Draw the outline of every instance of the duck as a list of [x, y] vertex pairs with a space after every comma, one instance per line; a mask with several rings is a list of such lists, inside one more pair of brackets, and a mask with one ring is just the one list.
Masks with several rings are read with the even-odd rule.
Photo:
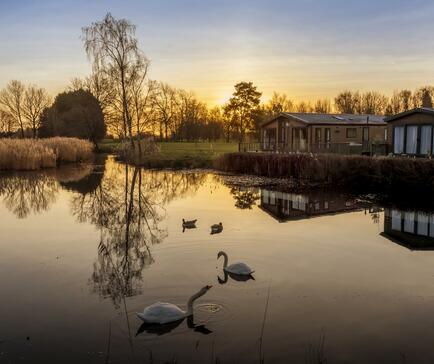
[[220, 223], [212, 225], [211, 228], [211, 234], [217, 234], [222, 232], [223, 230], [223, 226], [221, 222]]
[[136, 313], [138, 318], [144, 322], [148, 324], [154, 324], [163, 325], [180, 321], [180, 322], [184, 319], [193, 315], [193, 305], [194, 301], [208, 292], [212, 287], [211, 285], [206, 285], [198, 291], [198, 292], [191, 296], [187, 303], [187, 311], [183, 310], [174, 304], [161, 302], [157, 302], [145, 308], [142, 313]]
[[224, 251], [220, 251], [217, 256], [217, 260], [218, 259], [222, 256], [224, 257], [224, 261], [223, 268], [224, 272], [231, 274], [242, 276], [251, 276], [254, 272], [255, 271], [246, 264], [242, 262], [239, 262], [228, 265], [228, 256]]

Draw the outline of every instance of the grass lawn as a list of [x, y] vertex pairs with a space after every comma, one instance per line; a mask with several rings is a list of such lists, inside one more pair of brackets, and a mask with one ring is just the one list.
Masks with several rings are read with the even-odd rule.
[[[157, 157], [153, 157], [146, 162], [151, 167], [185, 167], [190, 168], [211, 167], [213, 160], [223, 153], [238, 152], [238, 142], [233, 142], [227, 143], [223, 141], [219, 141], [215, 142], [156, 142], [160, 149], [160, 152]], [[108, 140], [103, 140], [99, 145], [101, 152], [116, 153], [116, 150], [119, 145], [119, 142]]]

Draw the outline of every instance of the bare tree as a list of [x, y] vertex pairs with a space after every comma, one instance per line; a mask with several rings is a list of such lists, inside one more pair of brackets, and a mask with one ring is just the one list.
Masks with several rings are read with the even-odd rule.
[[421, 87], [415, 91], [413, 97], [413, 101], [414, 107], [426, 107], [431, 108], [433, 107], [433, 103], [434, 87], [430, 86], [425, 86]]
[[153, 98], [153, 102], [157, 110], [159, 123], [159, 129], [160, 139], [162, 140], [164, 134], [164, 138], [167, 142], [168, 138], [168, 133], [176, 113], [178, 104], [177, 103], [177, 94], [176, 90], [169, 85], [165, 83], [160, 82], [156, 91]]
[[49, 106], [51, 100], [48, 94], [45, 89], [38, 87], [34, 85], [29, 85], [26, 89], [24, 94], [23, 111], [23, 116], [27, 119], [28, 123], [32, 129], [33, 134], [33, 138], [36, 138], [38, 130], [40, 126], [40, 118], [44, 109]]
[[363, 94], [362, 97], [362, 113], [369, 114], [376, 114], [380, 115], [384, 113], [387, 106], [388, 100], [386, 96], [376, 91], [371, 91]]
[[388, 110], [387, 114], [396, 114], [405, 111], [410, 110], [412, 107], [413, 101], [412, 92], [409, 90], [400, 90], [402, 91], [395, 90], [393, 93], [388, 106]]
[[12, 117], [14, 121], [20, 130], [22, 139], [24, 136], [24, 117], [23, 113], [25, 93], [25, 86], [21, 81], [13, 80], [8, 83], [4, 89], [0, 91], [0, 103], [4, 108], [7, 113]]
[[13, 132], [14, 128], [14, 120], [13, 116], [9, 113], [5, 111], [0, 109], [0, 131], [9, 135]]
[[131, 88], [134, 83], [133, 79], [137, 78], [137, 74], [141, 72], [146, 73], [148, 68], [149, 62], [139, 48], [137, 39], [135, 35], [136, 27], [128, 21], [124, 19], [115, 19], [109, 12], [102, 21], [93, 23], [90, 26], [82, 28], [84, 45], [87, 54], [94, 64], [94, 68], [99, 70], [112, 81], [120, 105], [122, 117], [122, 126], [125, 134], [130, 140], [131, 146], [134, 150], [132, 107], [130, 103], [132, 96], [132, 92]]
[[335, 104], [335, 107], [338, 112], [344, 114], [351, 114], [355, 113], [356, 109], [355, 103], [355, 99], [352, 92], [348, 90], [345, 90], [337, 95], [334, 100]]
[[296, 107], [297, 112], [302, 113], [307, 113], [312, 112], [312, 107], [310, 103], [308, 102], [303, 101], [299, 103], [298, 103]]
[[326, 99], [322, 99], [324, 100], [317, 100], [315, 103], [314, 108], [314, 112], [317, 113], [330, 113], [331, 111], [331, 104], [330, 100]]
[[268, 102], [265, 106], [265, 108], [269, 116], [274, 116], [282, 112], [291, 112], [295, 110], [294, 103], [289, 99], [287, 95], [283, 93], [281, 95], [277, 92], [273, 92], [272, 96]]

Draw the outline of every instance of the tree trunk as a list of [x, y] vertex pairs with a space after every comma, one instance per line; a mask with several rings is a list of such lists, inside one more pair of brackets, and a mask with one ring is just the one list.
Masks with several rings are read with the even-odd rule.
[[125, 69], [121, 68], [121, 77], [122, 95], [122, 99], [124, 111], [125, 120], [124, 125], [126, 121], [127, 130], [124, 130], [126, 134], [128, 131], [128, 135], [132, 149], [133, 150], [135, 149], [134, 140], [133, 141], [132, 130], [132, 125], [131, 118], [129, 114], [128, 104], [127, 100], [125, 84], [125, 79], [124, 70]]

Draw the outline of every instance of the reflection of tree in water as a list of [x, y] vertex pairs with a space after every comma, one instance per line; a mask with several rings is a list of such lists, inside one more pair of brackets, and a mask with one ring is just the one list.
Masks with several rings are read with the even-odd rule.
[[0, 177], [0, 195], [6, 208], [19, 218], [25, 218], [32, 214], [36, 214], [48, 210], [55, 202], [60, 189], [58, 185], [71, 184], [83, 184], [93, 173], [94, 166], [91, 164], [83, 164], [79, 165], [67, 165], [59, 168], [33, 172], [19, 172], [4, 174]]
[[376, 213], [371, 213], [371, 218], [374, 224], [379, 224], [380, 220], [380, 215], [377, 211]]
[[238, 187], [232, 187], [230, 191], [233, 196], [235, 200], [235, 207], [242, 209], [252, 209], [252, 208], [260, 198], [259, 190], [258, 189]]
[[79, 179], [72, 179], [64, 178], [60, 179], [60, 184], [63, 188], [67, 190], [84, 194], [90, 193], [96, 190], [100, 185], [104, 174], [105, 168], [105, 164], [107, 157], [106, 155], [97, 155], [93, 165], [89, 165], [91, 170], [85, 175]]
[[47, 175], [33, 172], [31, 173], [22, 173], [5, 176], [0, 179], [0, 194], [2, 197], [6, 208], [19, 218], [25, 218], [32, 213], [39, 213], [48, 210], [51, 205], [55, 202], [58, 191], [58, 186], [55, 179]]
[[97, 259], [94, 264], [94, 272], [90, 280], [93, 290], [103, 297], [110, 297], [118, 308], [125, 298], [141, 293], [142, 270], [153, 262], [150, 246], [161, 242], [167, 235], [167, 230], [158, 227], [165, 216], [164, 205], [173, 199], [185, 194], [195, 188], [205, 178], [195, 174], [178, 174], [170, 172], [145, 171], [141, 169], [109, 162], [107, 169], [99, 187], [92, 192], [73, 196], [72, 205], [73, 214], [82, 222], [87, 221], [97, 226], [100, 232], [100, 240]]

